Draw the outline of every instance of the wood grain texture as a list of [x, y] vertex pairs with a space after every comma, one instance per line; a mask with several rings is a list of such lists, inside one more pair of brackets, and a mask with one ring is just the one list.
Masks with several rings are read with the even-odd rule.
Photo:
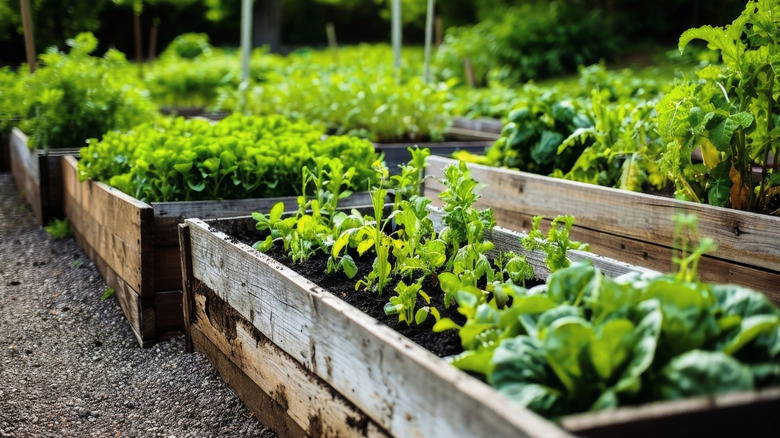
[[42, 217], [40, 187], [38, 163], [37, 156], [28, 149], [27, 142], [27, 136], [21, 132], [18, 128], [14, 128], [11, 133], [9, 144], [11, 164], [11, 170], [15, 181], [30, 206], [38, 224], [43, 226]]
[[62, 179], [61, 172], [60, 157], [67, 155], [78, 155], [78, 148], [44, 150], [40, 149], [30, 151], [27, 144], [27, 136], [15, 127], [11, 133], [9, 139], [8, 151], [11, 162], [11, 169], [17, 182], [33, 212], [39, 225], [47, 225], [52, 219], [64, 217]]
[[[179, 245], [178, 232], [178, 225], [188, 218], [210, 219], [243, 216], [249, 215], [253, 212], [267, 213], [276, 203], [281, 202], [285, 205], [285, 211], [294, 211], [298, 210], [297, 197], [289, 196], [285, 197], [259, 198], [236, 200], [198, 201], [176, 202], [154, 202], [150, 204], [154, 209], [154, 234], [155, 247], [159, 247]], [[340, 201], [341, 207], [357, 207], [371, 205], [370, 195], [366, 192], [353, 193], [349, 198]]]
[[402, 437], [440, 436], [543, 437], [568, 436], [563, 431], [533, 413], [513, 405], [486, 385], [452, 367], [422, 348], [273, 260], [243, 244], [231, 244], [223, 233], [212, 232], [205, 222], [193, 219], [185, 221], [189, 225], [193, 277], [203, 282], [272, 342], [330, 385], [392, 435]]
[[593, 438], [619, 438], [623, 437], [642, 438], [651, 438], [661, 436], [666, 438], [721, 437], [747, 436], [752, 437], [772, 437], [777, 435], [778, 429], [772, 420], [780, 409], [780, 388], [771, 388], [760, 391], [728, 394], [715, 397], [702, 397], [672, 402], [660, 402], [642, 406], [622, 408], [618, 410], [584, 414], [566, 417], [561, 420], [562, 426], [578, 435]]
[[[738, 283], [764, 292], [777, 303], [778, 294], [776, 285], [780, 279], [780, 238], [776, 232], [780, 227], [780, 218], [615, 189], [551, 178], [527, 173], [470, 164], [473, 179], [489, 186], [481, 191], [480, 207], [493, 206], [498, 225], [523, 231], [529, 229], [532, 216], [541, 215], [550, 220], [559, 215], [568, 214], [575, 216], [576, 220], [572, 235], [576, 239], [589, 243], [593, 252], [620, 259], [632, 264], [663, 271], [668, 270], [674, 230], [673, 215], [677, 212], [695, 213], [699, 218], [700, 234], [715, 239], [718, 244], [718, 250], [704, 257], [699, 267], [700, 277], [706, 281]], [[456, 161], [432, 156], [425, 174], [441, 178], [443, 168]], [[425, 185], [425, 194], [437, 202], [443, 186], [434, 179], [428, 178]]]
[[478, 118], [474, 119], [465, 117], [454, 117], [453, 120], [452, 127], [471, 130], [500, 135], [503, 129], [504, 124], [500, 119], [486, 118]]
[[200, 285], [195, 285], [193, 298], [195, 305], [192, 323], [207, 338], [256, 385], [282, 408], [282, 412], [293, 420], [308, 436], [351, 437], [387, 437], [386, 433], [353, 405], [336, 392], [332, 388], [271, 342], [245, 319], [214, 294]]
[[153, 211], [152, 207], [100, 182], [92, 181], [79, 182], [76, 173], [76, 158], [68, 156], [63, 159], [63, 180], [66, 196], [66, 212], [72, 228], [84, 236], [86, 245], [93, 249], [117, 275], [142, 297], [153, 298], [155, 289], [153, 272], [154, 264], [154, 255], [152, 248]]
[[286, 438], [301, 438], [309, 436], [300, 427], [286, 412], [286, 408], [268, 395], [253, 381], [227, 356], [209, 339], [197, 325], [193, 325], [190, 330], [192, 344], [194, 344], [194, 350], [206, 356], [225, 382], [254, 414], [257, 419], [266, 427], [271, 428], [278, 436]]

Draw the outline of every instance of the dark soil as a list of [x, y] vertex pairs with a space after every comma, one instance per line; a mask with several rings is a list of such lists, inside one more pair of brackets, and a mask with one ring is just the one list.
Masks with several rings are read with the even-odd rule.
[[[397, 315], [385, 315], [384, 306], [395, 293], [394, 289], [400, 278], [393, 278], [383, 291], [383, 295], [379, 296], [375, 291], [355, 290], [356, 282], [367, 275], [372, 269], [373, 257], [360, 257], [351, 253], [358, 267], [358, 274], [352, 280], [340, 272], [336, 274], [327, 274], [327, 264], [328, 256], [318, 253], [306, 262], [293, 263], [280, 246], [274, 246], [267, 254], [348, 303], [383, 323], [439, 357], [454, 355], [463, 351], [457, 331], [453, 330], [440, 333], [431, 332], [436, 319], [431, 315], [420, 325], [414, 324], [410, 326], [403, 322], [399, 323]], [[456, 304], [446, 309], [443, 302], [443, 294], [434, 278], [425, 278], [422, 289], [432, 298], [430, 305], [438, 309], [442, 318], [449, 317], [459, 324], [463, 324], [466, 318], [456, 312]], [[251, 245], [266, 237], [262, 232], [248, 232], [233, 236], [239, 241]], [[418, 296], [418, 307], [429, 305]]]

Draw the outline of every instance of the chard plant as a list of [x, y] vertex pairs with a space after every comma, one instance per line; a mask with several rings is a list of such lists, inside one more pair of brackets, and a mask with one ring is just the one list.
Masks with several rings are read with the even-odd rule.
[[[773, 0], [748, 1], [743, 13], [729, 25], [722, 27], [704, 26], [686, 31], [680, 36], [679, 47], [681, 52], [694, 40], [702, 40], [720, 53], [722, 64], [706, 66], [697, 72], [698, 81], [678, 84], [657, 106], [659, 131], [667, 146], [661, 163], [676, 185], [678, 198], [742, 210], [780, 214], [780, 150], [778, 122], [780, 116], [777, 101], [780, 85], [777, 74], [780, 67], [780, 35], [777, 2]], [[699, 148], [703, 163], [694, 164], [691, 158], [693, 151]], [[753, 165], [761, 169], [760, 177], [753, 178]]]

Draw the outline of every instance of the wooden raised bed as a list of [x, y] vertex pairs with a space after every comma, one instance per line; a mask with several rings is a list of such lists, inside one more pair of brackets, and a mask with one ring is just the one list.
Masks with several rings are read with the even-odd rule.
[[[188, 348], [203, 353], [264, 425], [274, 428], [281, 436], [512, 437], [559, 437], [568, 436], [613, 437], [770, 436], [775, 427], [773, 416], [780, 407], [780, 388], [623, 408], [612, 411], [564, 417], [558, 426], [513, 403], [482, 382], [462, 372], [273, 259], [240, 242], [231, 236], [254, 228], [255, 221], [246, 217], [205, 221], [189, 218], [180, 227], [184, 277], [184, 306]], [[640, 268], [590, 254], [571, 251], [572, 259], [588, 258], [609, 276]], [[488, 236], [498, 248], [520, 250], [517, 233], [496, 229]], [[546, 272], [540, 255], [531, 253], [528, 258], [541, 277]]]
[[[655, 436], [662, 432], [674, 436], [686, 436], [702, 417], [714, 422], [701, 430], [717, 430], [733, 418], [722, 415], [744, 410], [754, 423], [747, 425], [755, 431], [768, 426], [771, 411], [780, 407], [780, 390], [774, 390], [675, 403], [663, 403], [600, 414], [574, 416], [563, 419], [566, 431], [508, 400], [482, 382], [462, 372], [268, 256], [258, 252], [230, 236], [255, 228], [252, 218], [231, 218], [208, 221], [189, 219], [180, 228], [184, 276], [184, 301], [188, 348], [204, 353], [260, 420], [285, 436], [374, 436], [421, 437], [426, 436], [555, 437], [586, 432], [593, 436], [614, 436], [621, 431], [631, 431], [633, 436]], [[608, 276], [642, 268], [573, 250], [572, 259], [590, 258]], [[496, 229], [488, 236], [499, 250], [511, 249], [522, 252], [517, 233]], [[540, 253], [527, 255], [539, 276], [546, 276]]]
[[78, 155], [80, 149], [51, 149], [47, 150], [37, 149], [31, 151], [27, 144], [27, 136], [15, 127], [10, 134], [9, 143], [10, 166], [15, 180], [30, 206], [39, 225], [47, 225], [52, 219], [64, 217], [61, 163], [61, 157], [68, 155]]
[[[72, 155], [61, 160], [65, 197], [65, 208], [75, 239], [98, 268], [109, 287], [113, 288], [125, 315], [140, 345], [146, 347], [161, 339], [183, 330], [181, 261], [177, 225], [186, 218], [193, 217], [209, 218], [250, 214], [254, 211], [268, 211], [276, 202], [283, 201], [288, 208], [297, 209], [296, 197], [213, 201], [145, 203], [103, 183], [92, 181], [78, 182], [76, 169], [77, 161]], [[369, 205], [370, 201], [366, 193], [358, 193], [343, 202], [347, 205]]]
[[490, 118], [484, 118], [472, 119], [464, 117], [455, 117], [451, 126], [448, 132], [448, 136], [461, 140], [479, 140], [494, 141], [499, 138], [503, 129], [503, 121]]
[[[701, 279], [710, 282], [740, 284], [762, 292], [776, 305], [780, 304], [780, 217], [762, 215], [657, 196], [569, 181], [517, 171], [470, 164], [471, 174], [474, 179], [490, 187], [482, 191], [477, 205], [481, 207], [492, 206], [498, 225], [515, 230], [529, 230], [534, 216], [541, 215], [548, 221], [559, 215], [570, 214], [577, 218], [571, 233], [572, 239], [588, 243], [594, 253], [664, 272], [672, 271], [674, 223], [672, 217], [677, 212], [693, 213], [698, 216], [700, 235], [712, 237], [718, 244], [718, 249], [702, 258], [698, 271]], [[448, 164], [456, 164], [455, 160], [431, 156], [425, 174], [439, 178]], [[424, 194], [436, 201], [443, 186], [433, 178], [426, 178]]]

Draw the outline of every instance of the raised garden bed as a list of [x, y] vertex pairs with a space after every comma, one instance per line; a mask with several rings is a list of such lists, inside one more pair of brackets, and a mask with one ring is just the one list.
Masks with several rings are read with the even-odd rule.
[[[161, 339], [184, 329], [181, 306], [182, 292], [181, 261], [177, 225], [186, 218], [195, 217], [211, 218], [242, 215], [269, 208], [281, 200], [291, 208], [297, 205], [295, 197], [219, 201], [163, 202], [145, 203], [103, 183], [89, 180], [79, 183], [76, 170], [77, 160], [71, 155], [61, 160], [65, 197], [65, 208], [71, 229], [78, 243], [95, 263], [109, 287], [113, 288], [140, 346], [147, 347]], [[344, 202], [353, 205], [364, 205], [369, 203], [367, 195], [355, 194]]]
[[9, 143], [10, 165], [14, 178], [28, 202], [39, 225], [47, 225], [53, 218], [64, 218], [62, 168], [60, 162], [62, 157], [68, 155], [78, 155], [79, 149], [52, 149], [44, 150], [40, 149], [30, 150], [27, 144], [27, 137], [19, 128], [14, 128], [10, 135]]
[[[668, 198], [558, 179], [529, 173], [478, 165], [469, 165], [473, 179], [490, 186], [476, 204], [481, 207], [492, 206], [498, 225], [517, 230], [528, 230], [534, 216], [542, 215], [548, 221], [562, 214], [570, 214], [578, 218], [570, 233], [573, 239], [588, 242], [594, 253], [666, 273], [671, 270], [672, 244], [675, 226], [672, 217], [676, 212], [694, 213], [698, 216], [701, 233], [714, 239], [718, 245], [717, 250], [704, 256], [699, 267], [700, 279], [711, 282], [740, 284], [761, 291], [776, 305], [780, 304], [780, 239], [776, 231], [780, 228], [780, 217], [762, 215]], [[428, 160], [426, 175], [440, 177], [444, 168], [455, 160], [432, 156]], [[427, 177], [424, 190], [426, 196], [435, 199], [443, 187], [435, 180]]]
[[447, 135], [460, 140], [476, 140], [495, 141], [500, 137], [503, 127], [502, 121], [497, 119], [485, 118], [472, 119], [464, 117], [455, 117]]
[[[248, 217], [206, 221], [188, 218], [180, 229], [184, 275], [184, 301], [188, 348], [205, 354], [231, 386], [263, 422], [286, 436], [489, 436], [493, 437], [618, 436], [718, 436], [741, 433], [749, 435], [767, 434], [772, 428], [771, 416], [780, 406], [780, 388], [673, 402], [665, 402], [592, 414], [583, 414], [561, 418], [560, 427], [511, 402], [485, 384], [463, 372], [275, 260], [243, 243], [235, 237], [254, 229], [255, 221]], [[572, 251], [571, 259], [589, 258], [609, 276], [640, 268], [597, 256]], [[489, 236], [498, 249], [518, 249], [517, 233], [496, 229]], [[530, 263], [543, 275], [542, 257], [529, 254]]]

